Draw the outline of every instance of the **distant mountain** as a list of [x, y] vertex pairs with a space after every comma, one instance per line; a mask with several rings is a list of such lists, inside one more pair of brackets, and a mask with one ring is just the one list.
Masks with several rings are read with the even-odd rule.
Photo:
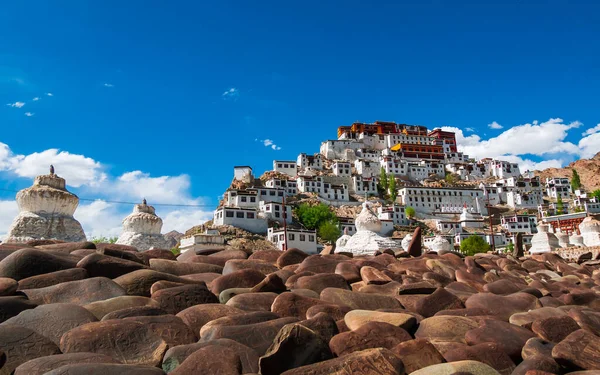
[[582, 184], [586, 191], [590, 192], [600, 188], [600, 152], [590, 159], [581, 159], [571, 163], [567, 166], [563, 168], [549, 168], [542, 171], [535, 171], [536, 176], [540, 176], [541, 182], [545, 182], [545, 178], [558, 177], [565, 177], [570, 179], [572, 176], [572, 170], [575, 169], [579, 175]]

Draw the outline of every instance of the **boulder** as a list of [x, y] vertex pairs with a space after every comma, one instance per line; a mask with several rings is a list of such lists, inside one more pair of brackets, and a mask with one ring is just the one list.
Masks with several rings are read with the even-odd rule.
[[278, 319], [281, 317], [273, 312], [248, 312], [246, 313], [235, 314], [214, 319], [206, 323], [200, 330], [200, 335], [203, 339], [211, 332], [215, 330], [215, 327], [222, 326], [233, 326], [246, 325], [260, 323]]
[[242, 259], [232, 259], [227, 261], [222, 271], [222, 274], [225, 275], [238, 271], [248, 269], [259, 271], [265, 275], [278, 271], [279, 269], [272, 263], [260, 260]]
[[209, 345], [199, 349], [192, 353], [177, 367], [169, 374], [174, 375], [197, 374], [211, 374], [234, 375], [238, 375], [242, 374], [242, 364], [240, 356], [233, 350], [223, 346], [213, 345]]
[[197, 284], [193, 285], [188, 285], [159, 290], [150, 297], [157, 302], [159, 307], [171, 314], [176, 314], [194, 305], [219, 302], [217, 297], [209, 291], [205, 284]]
[[251, 269], [244, 269], [236, 272], [232, 272], [226, 275], [225, 274], [213, 280], [210, 286], [211, 290], [215, 295], [219, 295], [224, 290], [232, 288], [252, 288], [261, 282], [265, 278], [265, 274], [259, 271]]
[[62, 303], [69, 303], [79, 305], [85, 305], [94, 302], [125, 295], [126, 291], [120, 286], [112, 280], [104, 277], [97, 277], [82, 280], [66, 282], [42, 288], [22, 290], [23, 292], [30, 300], [39, 304]]
[[151, 307], [158, 308], [159, 304], [154, 300], [147, 297], [135, 296], [121, 296], [112, 298], [104, 300], [98, 301], [82, 306], [90, 312], [99, 320], [103, 319], [104, 316], [112, 312], [128, 308], [139, 307]]
[[25, 248], [16, 251], [0, 261], [0, 277], [7, 277], [18, 281], [29, 277], [52, 272], [63, 270], [76, 267], [77, 259], [68, 255], [60, 255], [47, 251], [29, 248]]
[[454, 362], [466, 360], [471, 360], [481, 362], [486, 364], [493, 368], [502, 375], [511, 375], [516, 366], [513, 361], [503, 350], [498, 344], [492, 343], [484, 343], [471, 346], [462, 344], [458, 344], [452, 349], [445, 352], [444, 357], [447, 362]]
[[77, 263], [77, 268], [81, 268], [86, 270], [89, 277], [105, 277], [113, 279], [133, 271], [148, 268], [139, 262], [118, 258], [97, 253], [86, 256]]
[[321, 292], [320, 297], [322, 301], [339, 305], [346, 305], [353, 309], [374, 310], [385, 308], [398, 308], [402, 307], [399, 301], [393, 297], [373, 294], [359, 293], [341, 289], [333, 288], [326, 288]]
[[280, 254], [276, 261], [276, 267], [282, 268], [289, 265], [298, 264], [302, 262], [309, 255], [300, 250], [295, 248], [290, 249]]
[[33, 276], [19, 280], [18, 285], [19, 290], [42, 288], [55, 285], [66, 282], [86, 279], [88, 275], [86, 270], [82, 268], [74, 268]]
[[458, 316], [434, 316], [423, 320], [420, 322], [419, 327], [415, 334], [415, 338], [420, 339], [425, 339], [433, 344], [440, 342], [453, 342], [466, 343], [465, 338], [465, 334], [469, 331], [480, 326], [477, 322], [469, 318]]
[[27, 328], [19, 326], [3, 325], [0, 328], [0, 352], [6, 353], [6, 360], [4, 364], [0, 369], [0, 375], [11, 375], [16, 368], [24, 363], [33, 359], [60, 353], [60, 348], [49, 339]]
[[562, 316], [560, 317], [551, 317], [544, 319], [534, 321], [532, 325], [532, 331], [544, 340], [551, 342], [557, 343], [563, 340], [570, 334], [576, 331], [580, 328], [576, 321], [568, 316]]
[[237, 295], [228, 300], [226, 304], [229, 306], [237, 308], [244, 311], [270, 311], [274, 301], [278, 295], [275, 293], [267, 292], [262, 293], [246, 293]]
[[55, 369], [72, 364], [99, 363], [120, 363], [107, 355], [91, 353], [70, 353], [68, 354], [59, 354], [41, 357], [27, 361], [16, 368], [14, 375], [43, 375]]
[[127, 295], [135, 295], [149, 297], [151, 296], [151, 287], [155, 282], [163, 280], [187, 284], [198, 284], [203, 282], [184, 278], [165, 273], [147, 269], [143, 270], [140, 270], [129, 273], [114, 279], [114, 282], [121, 286], [125, 290]]
[[317, 305], [325, 305], [329, 303], [321, 299], [306, 297], [300, 295], [296, 293], [289, 292], [285, 292], [276, 297], [273, 302], [270, 310], [282, 317], [296, 317], [300, 319], [306, 319], [306, 313], [310, 307]]
[[158, 316], [139, 316], [124, 318], [123, 321], [131, 321], [141, 323], [148, 327], [151, 331], [162, 338], [166, 342], [169, 347], [194, 343], [197, 341], [197, 335], [179, 318], [173, 315], [162, 315]]
[[490, 293], [479, 293], [473, 295], [466, 300], [465, 305], [468, 308], [485, 308], [493, 315], [505, 321], [509, 321], [511, 315], [520, 312], [527, 312], [527, 311], [542, 307], [542, 305], [536, 297], [526, 293], [516, 293], [505, 296], [497, 295]]
[[402, 342], [413, 339], [408, 332], [401, 328], [387, 323], [373, 321], [367, 323], [352, 331], [341, 333], [333, 337], [329, 343], [332, 352], [339, 357], [354, 352], [372, 348], [383, 348], [390, 349]]
[[53, 370], [46, 373], [45, 375], [108, 375], [106, 374], [115, 375], [165, 375], [164, 371], [155, 367], [139, 365], [116, 364], [98, 363], [84, 363], [80, 364], [70, 364]]
[[293, 286], [294, 289], [309, 289], [314, 291], [319, 294], [326, 288], [330, 287], [349, 290], [350, 288], [346, 280], [341, 275], [335, 274], [315, 274], [317, 275], [305, 276], [301, 277], [296, 280]]
[[214, 264], [202, 263], [194, 263], [180, 262], [172, 260], [158, 259], [154, 258], [149, 260], [150, 268], [156, 271], [178, 276], [200, 273], [220, 273], [223, 271], [223, 267]]
[[200, 336], [200, 329], [209, 322], [222, 317], [243, 314], [244, 311], [230, 306], [214, 303], [209, 303], [192, 306], [187, 308], [178, 313], [176, 316], [180, 318], [196, 335]]
[[426, 367], [412, 373], [409, 375], [482, 375], [500, 375], [498, 371], [486, 364], [481, 362], [470, 360], [464, 360], [455, 362], [439, 364]]
[[143, 316], [153, 316], [164, 315], [168, 313], [160, 308], [149, 306], [141, 306], [139, 307], [132, 307], [114, 311], [107, 314], [100, 320], [122, 319], [128, 317]]
[[429, 317], [433, 316], [438, 312], [443, 310], [456, 309], [464, 307], [460, 299], [453, 294], [447, 291], [443, 288], [438, 288], [435, 292], [417, 300], [414, 306], [414, 311], [425, 317]]
[[403, 341], [390, 350], [400, 358], [401, 358], [407, 374], [432, 365], [439, 364], [445, 362], [444, 358], [434, 346], [426, 340], [422, 339], [413, 339], [415, 340]]
[[535, 336], [532, 332], [527, 329], [503, 321], [495, 320], [485, 320], [480, 327], [468, 331], [465, 335], [466, 342], [470, 345], [475, 345], [483, 343], [493, 343], [498, 344], [499, 348], [511, 357], [515, 363], [521, 362], [521, 351], [525, 344], [530, 338]]
[[0, 277], [0, 296], [8, 296], [12, 295], [17, 291], [18, 287], [18, 282], [15, 280], [11, 278], [4, 277]]
[[23, 296], [5, 296], [0, 298], [0, 323], [1, 323], [17, 315], [24, 310], [33, 309], [39, 305], [29, 300]]
[[416, 318], [412, 315], [404, 313], [398, 313], [363, 310], [352, 310], [346, 314], [343, 318], [347, 326], [351, 330], [355, 330], [364, 325], [370, 322], [381, 322], [390, 324], [410, 332], [415, 326], [417, 322]]
[[595, 370], [600, 369], [600, 356], [597, 354], [600, 353], [600, 337], [597, 336], [585, 330], [581, 329], [570, 334], [563, 340], [554, 346], [552, 352], [552, 356], [558, 364], [568, 369], [577, 370], [581, 369], [586, 370]]

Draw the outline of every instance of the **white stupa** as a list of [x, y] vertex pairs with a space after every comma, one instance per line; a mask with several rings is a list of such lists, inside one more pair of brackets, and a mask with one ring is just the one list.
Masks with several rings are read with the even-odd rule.
[[350, 252], [356, 255], [372, 255], [379, 251], [387, 249], [391, 249], [395, 251], [401, 249], [400, 245], [395, 241], [389, 238], [382, 237], [379, 233], [381, 230], [382, 225], [380, 220], [377, 216], [371, 209], [369, 202], [364, 202], [362, 208], [362, 210], [355, 220], [355, 224], [357, 232], [347, 240], [345, 246], [338, 248], [336, 242], [336, 252]]
[[537, 228], [538, 232], [532, 238], [531, 242], [532, 246], [528, 251], [533, 254], [536, 253], [550, 252], [555, 249], [560, 247], [558, 238], [554, 234], [549, 232], [549, 224], [539, 224]]
[[579, 230], [583, 239], [584, 244], [589, 247], [594, 246], [600, 246], [600, 221], [597, 220], [590, 216], [582, 221], [579, 226]]
[[343, 248], [345, 247], [347, 243], [351, 238], [350, 234], [349, 236], [347, 228], [344, 229], [344, 233], [336, 242], [336, 249]]
[[78, 197], [67, 190], [65, 180], [54, 173], [54, 167], [50, 165], [50, 174], [37, 176], [32, 186], [17, 192], [16, 199], [19, 209], [19, 214], [14, 220], [10, 228], [5, 242], [23, 242], [41, 239], [52, 239], [73, 242], [85, 241], [86, 237], [81, 225], [73, 216], [79, 202]]
[[452, 250], [452, 246], [448, 240], [443, 237], [439, 235], [438, 235], [426, 246], [430, 249], [429, 250], [437, 252], [442, 251], [448, 251]]
[[401, 246], [404, 251], [408, 251], [409, 246], [412, 240], [413, 236], [412, 234], [408, 234], [402, 239], [401, 244]]
[[145, 198], [142, 204], [138, 204], [134, 206], [133, 213], [126, 217], [123, 221], [123, 231], [116, 243], [136, 247], [139, 251], [143, 251], [155, 248], [160, 249], [170, 249], [170, 241], [161, 234], [162, 224], [162, 219], [156, 215], [154, 207], [147, 204]]

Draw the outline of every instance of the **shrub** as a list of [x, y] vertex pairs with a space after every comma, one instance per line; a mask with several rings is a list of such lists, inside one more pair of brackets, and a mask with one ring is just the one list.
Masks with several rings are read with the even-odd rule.
[[305, 203], [297, 207], [296, 212], [298, 218], [302, 225], [308, 229], [318, 229], [323, 223], [330, 222], [337, 223], [337, 218], [327, 205], [321, 203], [321, 204], [315, 206], [311, 206]]
[[466, 255], [472, 256], [478, 253], [484, 253], [490, 250], [490, 245], [481, 237], [477, 235], [472, 235], [467, 238], [461, 241], [461, 244], [460, 248], [462, 252]]
[[409, 206], [405, 208], [405, 213], [408, 219], [409, 218], [414, 218], [416, 214], [415, 209]]

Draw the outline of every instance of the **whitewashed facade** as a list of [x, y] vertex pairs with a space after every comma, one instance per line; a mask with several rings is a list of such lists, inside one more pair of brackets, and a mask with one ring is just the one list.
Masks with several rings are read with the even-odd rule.
[[296, 248], [308, 254], [317, 254], [317, 238], [316, 231], [293, 229], [289, 228], [284, 232], [284, 229], [268, 228], [267, 239], [272, 242], [278, 249], [283, 251], [286, 250], [285, 245], [285, 232], [287, 232], [287, 249]]
[[267, 232], [267, 220], [259, 216], [257, 209], [232, 207], [220, 207], [214, 212], [213, 221], [213, 225], [219, 226], [220, 225], [229, 225], [237, 227], [256, 234], [263, 234]]
[[290, 161], [274, 160], [273, 163], [273, 170], [287, 175], [291, 177], [295, 177], [297, 174], [297, 166], [296, 161]]
[[571, 191], [571, 186], [570, 182], [568, 178], [547, 178], [545, 183], [546, 191], [546, 195], [554, 199], [558, 199], [559, 195], [563, 199], [568, 199], [570, 195]]
[[[260, 204], [259, 209], [262, 213], [264, 217], [277, 222], [283, 223], [284, 219], [283, 210], [283, 204], [278, 202], [271, 202], [261, 201]], [[292, 209], [290, 205], [286, 205], [285, 210], [287, 214], [285, 220], [287, 224], [292, 224]]]
[[402, 205], [413, 207], [417, 212], [428, 213], [436, 212], [461, 213], [464, 206], [473, 212], [487, 214], [487, 210], [483, 202], [483, 191], [479, 189], [453, 188], [436, 188], [417, 186], [407, 187], [399, 189], [399, 198]]
[[405, 211], [405, 207], [400, 205], [394, 205], [388, 206], [378, 207], [377, 211], [378, 213], [378, 218], [381, 220], [391, 220], [394, 225], [400, 225], [404, 226], [409, 224], [409, 220], [406, 218]]

